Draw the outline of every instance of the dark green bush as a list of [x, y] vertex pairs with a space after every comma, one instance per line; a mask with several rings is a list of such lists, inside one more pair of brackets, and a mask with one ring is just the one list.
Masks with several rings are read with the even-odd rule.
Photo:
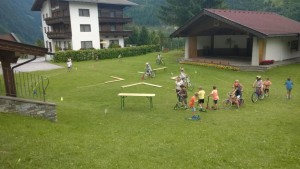
[[148, 45], [146, 46], [128, 47], [124, 48], [120, 48], [100, 49], [81, 50], [75, 51], [71, 50], [65, 51], [60, 51], [55, 53], [54, 58], [54, 62], [66, 62], [69, 57], [73, 60], [71, 61], [77, 61], [77, 62], [81, 61], [94, 60], [98, 57], [99, 60], [104, 59], [109, 59], [116, 58], [120, 55], [122, 55], [122, 57], [129, 57], [133, 56], [142, 55], [153, 52], [155, 52], [159, 51], [159, 46], [157, 45]]

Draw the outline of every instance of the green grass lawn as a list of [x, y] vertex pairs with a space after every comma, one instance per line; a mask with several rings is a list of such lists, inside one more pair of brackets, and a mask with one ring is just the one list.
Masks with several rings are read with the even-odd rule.
[[[157, 72], [155, 79], [146, 79], [145, 82], [164, 86], [160, 88], [142, 85], [126, 88], [120, 86], [141, 82], [139, 71], [143, 71], [146, 62], [150, 62], [153, 68], [160, 67], [155, 65], [156, 53], [136, 57], [117, 59], [74, 63], [72, 72], [67, 72], [67, 68], [35, 73], [49, 77], [50, 85], [47, 91], [47, 100], [57, 104], [57, 110], [58, 122], [54, 123], [45, 120], [4, 113], [0, 113], [0, 168], [26, 168], [30, 169], [41, 168], [51, 169], [70, 168], [81, 168], [85, 169], [96, 168], [141, 168], [145, 169], [150, 168], [172, 169], [177, 168], [191, 169], [206, 168], [289, 168], [293, 169], [300, 168], [300, 110], [299, 77], [300, 65], [296, 64], [274, 68], [265, 72], [238, 72], [207, 67], [188, 65], [180, 65], [176, 60], [183, 54], [179, 50], [163, 54], [168, 70]], [[171, 77], [179, 74], [179, 66], [184, 66], [186, 72], [191, 76], [192, 83], [196, 86], [193, 92], [188, 93], [190, 98], [200, 84], [208, 94], [215, 84], [219, 89], [220, 101], [226, 98], [226, 93], [230, 91], [234, 80], [238, 79], [243, 84], [245, 103], [239, 110], [233, 107], [229, 110], [222, 109], [215, 111], [200, 112], [201, 121], [190, 121], [185, 119], [191, 116], [191, 112], [187, 110], [172, 110], [177, 99], [174, 90], [175, 84]], [[273, 84], [270, 91], [270, 97], [255, 103], [251, 103], [252, 84], [258, 74], [264, 78], [269, 77]], [[125, 109], [121, 112], [120, 105], [120, 98], [116, 95], [121, 92], [155, 93], [153, 100], [154, 108], [150, 111], [148, 98], [128, 97], [125, 101]], [[295, 83], [291, 100], [286, 100], [284, 82], [289, 75]], [[115, 80], [109, 76], [121, 77], [126, 80], [113, 83], [103, 84], [103, 82]], [[66, 66], [65, 62], [59, 65]]]

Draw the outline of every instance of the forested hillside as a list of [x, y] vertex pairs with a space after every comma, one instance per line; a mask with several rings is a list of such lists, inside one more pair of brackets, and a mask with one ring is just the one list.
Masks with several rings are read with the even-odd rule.
[[[0, 34], [14, 32], [23, 42], [33, 44], [39, 39], [42, 39], [41, 24], [40, 13], [31, 11], [31, 7], [34, 1], [35, 0], [0, 0]], [[225, 8], [234, 9], [248, 10], [265, 11], [272, 11], [296, 20], [300, 21], [300, 0], [224, 0]], [[133, 18], [133, 24], [141, 26], [148, 26], [160, 28], [165, 24], [158, 19], [158, 12], [161, 6], [162, 5], [166, 5], [166, 1], [167, 2], [183, 1], [183, 0], [129, 0], [140, 5], [125, 9], [125, 15]], [[190, 0], [184, 0], [185, 3], [190, 3]], [[197, 0], [194, 0], [193, 3], [197, 2]]]
[[40, 13], [31, 11], [31, 7], [33, 3], [34, 0], [0, 0], [0, 34], [4, 34], [12, 32], [16, 34], [21, 41], [25, 43], [32, 44], [38, 39], [42, 39], [41, 24], [41, 22]]
[[161, 24], [157, 16], [158, 10], [162, 4], [165, 4], [165, 0], [129, 0], [140, 5], [137, 6], [128, 8], [125, 12], [129, 17], [132, 17], [135, 24], [149, 26], [157, 26], [161, 25]]

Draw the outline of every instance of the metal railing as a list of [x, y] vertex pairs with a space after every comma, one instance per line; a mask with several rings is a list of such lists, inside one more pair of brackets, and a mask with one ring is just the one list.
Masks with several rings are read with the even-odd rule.
[[[38, 75], [31, 73], [14, 71], [14, 79], [15, 83], [16, 95], [19, 98], [24, 98], [38, 100], [46, 101], [46, 91], [49, 85], [49, 79], [40, 75]], [[5, 83], [3, 77], [1, 77], [0, 80], [0, 95], [10, 95], [5, 89]]]

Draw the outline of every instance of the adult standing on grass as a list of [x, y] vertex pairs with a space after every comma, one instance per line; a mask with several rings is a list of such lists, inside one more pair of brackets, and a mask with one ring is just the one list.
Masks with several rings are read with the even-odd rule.
[[291, 79], [292, 78], [287, 78], [287, 82], [286, 80], [285, 84], [287, 91], [287, 99], [290, 99], [291, 97], [291, 91], [293, 87], [293, 83]]

